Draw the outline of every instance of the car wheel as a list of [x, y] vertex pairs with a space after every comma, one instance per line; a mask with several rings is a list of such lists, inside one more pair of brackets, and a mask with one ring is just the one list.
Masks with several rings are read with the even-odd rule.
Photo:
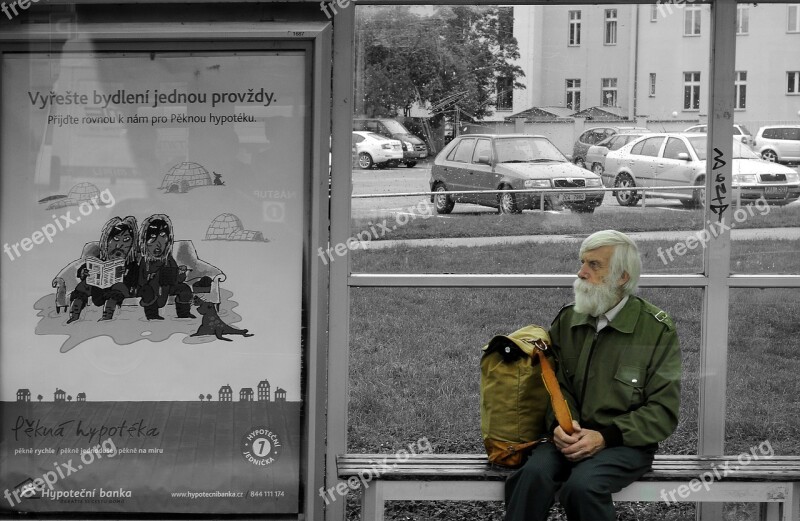
[[577, 156], [579, 157], [574, 158], [573, 163], [578, 166], [582, 168], [586, 168], [586, 166], [585, 161], [583, 157]]
[[703, 175], [697, 179], [695, 185], [701, 185], [703, 188], [695, 189], [693, 193], [692, 200], [693, 207], [700, 208], [704, 206], [705, 202], [706, 191], [705, 186], [705, 179]]
[[413, 168], [417, 163], [416, 161], [408, 161], [406, 164], [407, 167], [409, 168]]
[[622, 188], [626, 190], [618, 190], [614, 192], [614, 194], [618, 202], [622, 206], [635, 206], [639, 199], [637, 192], [629, 189], [636, 186], [634, 181], [630, 175], [626, 173], [622, 173], [617, 176], [614, 184], [615, 188]]
[[[503, 193], [498, 195], [498, 204], [500, 213], [509, 214], [516, 214], [521, 213], [516, 201], [516, 194], [510, 193]], [[500, 189], [510, 189], [506, 186]]]
[[595, 209], [596, 208], [592, 206], [578, 205], [574, 205], [570, 207], [570, 211], [573, 213], [577, 213], [590, 214], [594, 213]]
[[450, 214], [454, 207], [454, 202], [450, 196], [446, 194], [447, 191], [445, 186], [439, 183], [433, 190], [437, 193], [434, 197], [434, 204], [437, 214]]
[[778, 160], [777, 154], [772, 150], [766, 150], [761, 153], [762, 160], [763, 159], [770, 162], [777, 162]]
[[370, 154], [366, 152], [363, 152], [359, 154], [358, 160], [358, 164], [360, 168], [365, 169], [371, 169], [374, 164], [373, 160]]
[[599, 163], [594, 163], [592, 167], [592, 172], [598, 176], [602, 176], [604, 170], [603, 166]]

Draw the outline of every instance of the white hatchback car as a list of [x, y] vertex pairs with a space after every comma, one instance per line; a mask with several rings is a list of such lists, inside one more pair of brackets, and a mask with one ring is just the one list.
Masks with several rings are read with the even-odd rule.
[[758, 132], [755, 139], [754, 150], [760, 154], [763, 159], [773, 162], [800, 162], [800, 125], [779, 125], [777, 126], [771, 126], [761, 127]]
[[358, 166], [363, 169], [370, 169], [374, 165], [380, 168], [388, 166], [397, 165], [403, 158], [403, 148], [402, 143], [398, 140], [388, 138], [376, 133], [364, 131], [352, 131], [352, 145]]
[[[753, 143], [753, 139], [752, 135], [745, 125], [735, 124], [733, 126], [733, 132], [734, 138], [738, 139], [746, 145], [751, 146]], [[701, 125], [695, 125], [684, 130], [684, 132], [691, 133], [707, 133], [707, 127], [706, 123]]]

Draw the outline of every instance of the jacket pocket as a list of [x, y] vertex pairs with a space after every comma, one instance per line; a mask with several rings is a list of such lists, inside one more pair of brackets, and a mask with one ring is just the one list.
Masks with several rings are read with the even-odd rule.
[[644, 387], [645, 383], [646, 369], [642, 367], [627, 365], [620, 365], [614, 377], [615, 393], [620, 402], [617, 405], [624, 409], [639, 405], [644, 402]]

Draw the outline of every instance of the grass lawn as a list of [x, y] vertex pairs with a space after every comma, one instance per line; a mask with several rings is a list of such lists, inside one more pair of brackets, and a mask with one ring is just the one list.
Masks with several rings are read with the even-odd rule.
[[[349, 452], [394, 452], [425, 436], [438, 453], [483, 452], [479, 416], [479, 375], [480, 347], [495, 334], [512, 331], [528, 323], [548, 325], [562, 305], [573, 300], [570, 289], [352, 288], [351, 309]], [[735, 455], [768, 439], [777, 454], [800, 454], [800, 441], [796, 437], [800, 409], [799, 356], [795, 353], [797, 342], [796, 316], [800, 310], [800, 295], [794, 290], [731, 290], [726, 438], [727, 452]], [[444, 248], [440, 247], [353, 252], [354, 272], [367, 265], [370, 272], [505, 272], [558, 273], [577, 271], [577, 244], [551, 244], [535, 253], [531, 246]], [[678, 328], [683, 356], [681, 419], [677, 431], [662, 444], [662, 453], [696, 453], [699, 392], [701, 289], [645, 288], [639, 294], [672, 314]], [[388, 505], [387, 519], [419, 520], [502, 520], [502, 504], [435, 503], [411, 504], [400, 502]], [[620, 504], [619, 519], [694, 519], [694, 505], [644, 504]], [[740, 243], [734, 257], [743, 271], [755, 270], [764, 260], [760, 252], [792, 248], [783, 241], [750, 241]], [[798, 271], [795, 258], [772, 255], [768, 258], [777, 272]], [[752, 513], [752, 507], [731, 506], [729, 519], [744, 520]], [[670, 269], [685, 273], [692, 261], [687, 256]], [[645, 254], [645, 274], [658, 260]], [[652, 252], [657, 240], [642, 249]], [[348, 509], [351, 517], [358, 513], [355, 507]]]
[[[662, 208], [624, 208], [590, 214], [575, 214], [568, 211], [554, 212], [526, 211], [518, 215], [498, 214], [489, 209], [471, 205], [464, 206], [475, 209], [474, 213], [453, 214], [445, 216], [419, 214], [413, 218], [406, 214], [398, 215], [386, 220], [391, 232], [386, 232], [375, 226], [379, 233], [371, 235], [373, 240], [389, 240], [435, 238], [485, 237], [525, 235], [573, 234], [583, 237], [594, 231], [608, 229], [630, 232], [698, 230], [707, 224], [701, 210], [666, 209]], [[727, 224], [735, 223], [738, 229], [800, 227], [800, 205], [794, 204], [786, 207], [770, 206], [745, 206], [738, 215], [732, 207], [726, 214]], [[352, 218], [351, 229], [354, 236], [376, 224], [376, 218]]]

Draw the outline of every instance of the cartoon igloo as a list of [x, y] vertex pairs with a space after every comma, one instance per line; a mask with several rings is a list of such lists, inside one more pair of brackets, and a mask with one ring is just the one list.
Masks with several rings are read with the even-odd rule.
[[205, 240], [219, 240], [242, 241], [267, 242], [261, 231], [245, 230], [241, 221], [237, 216], [231, 213], [223, 213], [215, 218], [207, 230]]
[[183, 162], [172, 167], [165, 177], [160, 188], [165, 190], [169, 193], [185, 193], [191, 188], [199, 186], [210, 186], [214, 184], [208, 171], [202, 165], [192, 162]]
[[76, 206], [85, 201], [90, 201], [94, 198], [99, 199], [100, 193], [98, 187], [91, 183], [87, 182], [83, 182], [73, 186], [68, 193], [66, 198], [59, 199], [50, 204], [46, 209], [49, 210], [71, 206]]

